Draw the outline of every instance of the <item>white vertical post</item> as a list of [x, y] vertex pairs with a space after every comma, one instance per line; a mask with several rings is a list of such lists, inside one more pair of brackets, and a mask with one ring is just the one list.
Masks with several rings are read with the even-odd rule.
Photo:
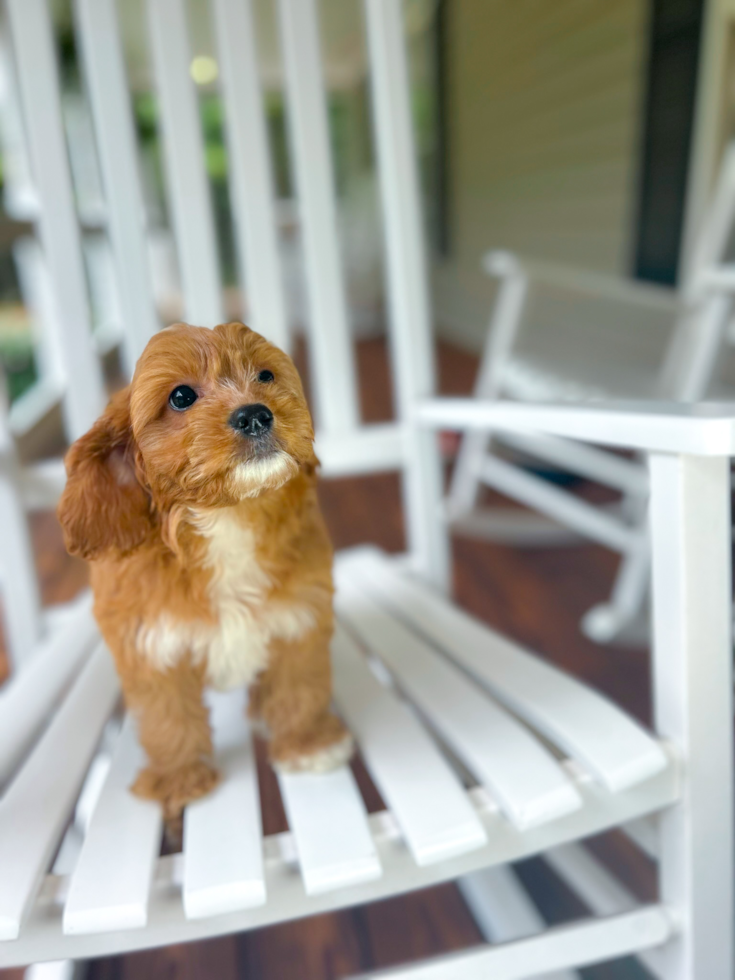
[[701, 307], [695, 315], [691, 328], [691, 345], [687, 352], [686, 363], [682, 365], [683, 374], [675, 392], [677, 400], [692, 402], [699, 401], [706, 397], [708, 388], [712, 382], [718, 358], [721, 354], [724, 337], [732, 312], [733, 304], [731, 295], [725, 292], [716, 291], [709, 294], [701, 300]]
[[17, 478], [17, 462], [5, 412], [5, 391], [0, 382], [0, 527], [2, 531], [0, 538], [0, 577], [7, 648], [12, 665], [16, 668], [29, 658], [42, 632], [41, 602], [31, 540], [25, 511], [20, 496]]
[[101, 367], [94, 352], [89, 305], [73, 189], [62, 120], [57, 65], [47, 0], [8, 0], [7, 5], [34, 179], [40, 203], [38, 226], [57, 306], [62, 337], [58, 347], [64, 358], [61, 369], [66, 385], [63, 407], [66, 431], [70, 438], [77, 438], [91, 426], [104, 406], [106, 399]]
[[688, 296], [695, 294], [698, 286], [698, 275], [709, 268], [723, 261], [735, 218], [735, 142], [731, 142], [725, 149], [711, 201], [705, 213], [690, 255], [686, 256], [689, 261], [685, 271], [685, 290]]
[[[433, 327], [430, 308], [425, 241], [420, 202], [419, 181], [410, 107], [410, 90], [400, 0], [365, 0], [365, 7], [371, 70], [370, 74], [388, 270], [388, 290], [390, 305], [390, 332], [396, 404], [400, 420], [408, 422], [417, 400], [432, 394], [434, 387]], [[440, 511], [443, 489], [440, 462], [434, 433], [412, 433], [407, 441], [404, 498], [408, 544], [419, 568], [442, 588], [447, 588], [450, 562], [447, 537]]]
[[315, 412], [319, 428], [328, 434], [354, 430], [359, 422], [354, 354], [339, 245], [335, 199], [335, 184], [330, 148], [315, 0], [278, 0], [288, 99], [288, 115], [298, 199], [299, 222], [304, 247], [309, 301], [309, 334], [313, 367]]
[[664, 951], [666, 980], [731, 980], [733, 973], [733, 717], [730, 477], [729, 459], [654, 454], [650, 460], [654, 630], [653, 647], [655, 723], [658, 734], [674, 743], [683, 754], [684, 776], [681, 802], [661, 814], [660, 885], [662, 901], [675, 911], [681, 932]]
[[6, 213], [16, 220], [26, 220], [35, 217], [38, 205], [36, 191], [33, 185], [30, 162], [21, 113], [20, 99], [12, 49], [6, 28], [5, 18], [0, 12], [0, 129], [3, 159], [3, 202]]
[[240, 285], [248, 301], [248, 323], [286, 351], [290, 346], [284, 287], [279, 258], [273, 186], [261, 90], [259, 80], [251, 0], [214, 0], [214, 14], [223, 94], [226, 108], [225, 131], [229, 152], [229, 170], [232, 189], [240, 271]]
[[122, 50], [120, 32], [114, 0], [77, 0], [76, 5], [81, 47], [93, 114], [104, 185], [110, 238], [112, 243], [124, 331], [122, 348], [127, 372], [131, 374], [138, 358], [148, 340], [159, 327], [147, 260], [144, 203], [137, 163], [137, 147]]
[[[486, 399], [497, 398], [501, 393], [503, 376], [511, 349], [517, 333], [528, 292], [528, 277], [519, 262], [511, 254], [495, 252], [485, 260], [486, 270], [500, 279], [496, 301], [492, 313], [473, 395]], [[480, 471], [491, 442], [491, 432], [478, 430], [464, 433], [457, 458], [447, 503], [448, 515], [453, 518], [469, 512], [475, 506], [480, 485]]]
[[164, 145], [164, 157], [170, 206], [180, 266], [186, 319], [195, 324], [212, 327], [224, 320], [217, 247], [210, 191], [208, 184], [197, 95], [190, 74], [191, 57], [184, 0], [148, 0], [148, 6], [153, 59], [160, 104], [160, 121]]

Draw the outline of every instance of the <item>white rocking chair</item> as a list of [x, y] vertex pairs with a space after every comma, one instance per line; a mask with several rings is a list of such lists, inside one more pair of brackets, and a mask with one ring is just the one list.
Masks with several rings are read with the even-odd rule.
[[[475, 398], [527, 401], [614, 398], [662, 398], [692, 403], [710, 395], [724, 349], [731, 342], [735, 267], [725, 263], [735, 220], [735, 142], [725, 152], [713, 197], [702, 225], [689, 276], [678, 294], [673, 289], [516, 257], [506, 252], [489, 252], [484, 258], [486, 272], [500, 281], [474, 391]], [[646, 533], [648, 481], [644, 459], [628, 459], [600, 449], [550, 437], [478, 431], [462, 439], [447, 503], [447, 518], [457, 532], [522, 546], [594, 541], [621, 554], [622, 560], [609, 601], [590, 609], [581, 620], [582, 631], [596, 642], [646, 638], [649, 630], [650, 552]], [[600, 507], [569, 493], [507, 458], [508, 449], [540, 464], [595, 481], [623, 495], [621, 505]], [[488, 486], [537, 512], [477, 505], [482, 487]]]
[[[263, 838], [251, 741], [239, 692], [211, 698], [216, 750], [225, 779], [216, 792], [186, 810], [183, 854], [159, 858], [161, 812], [126, 789], [141, 758], [133, 724], [110, 725], [119, 697], [117, 680], [83, 594], [54, 629], [41, 631], [0, 698], [0, 967], [106, 955], [247, 929], [390, 896], [443, 881], [460, 880], [476, 915], [497, 943], [388, 972], [393, 978], [576, 977], [580, 966], [635, 953], [662, 980], [731, 980], [733, 954], [729, 492], [728, 458], [735, 453], [735, 413], [715, 409], [701, 416], [676, 407], [562, 408], [430, 400], [433, 381], [430, 325], [399, 0], [365, 0], [391, 306], [390, 332], [399, 419], [376, 427], [360, 423], [350, 334], [342, 283], [314, 0], [278, 0], [306, 259], [319, 452], [326, 476], [399, 468], [403, 476], [409, 556], [399, 560], [367, 547], [337, 557], [337, 629], [333, 645], [335, 700], [389, 809], [369, 817], [350, 770], [278, 778], [290, 832]], [[608, 700], [473, 619], [444, 597], [449, 565], [440, 505], [440, 472], [433, 427], [495, 430], [591, 441], [650, 453], [654, 608], [655, 731], [646, 731]], [[70, 437], [91, 424], [105, 395], [92, 343], [81, 255], [60, 121], [47, 0], [7, 0], [40, 208], [40, 231], [67, 345], [76, 345], [64, 398]], [[213, 0], [237, 214], [251, 322], [281, 344], [288, 343], [277, 258], [273, 206], [249, 0]], [[156, 326], [146, 277], [136, 156], [113, 0], [77, 0], [76, 7], [98, 137], [127, 343], [134, 352]], [[220, 318], [221, 292], [187, 47], [183, 0], [148, 0], [171, 201], [189, 319], [213, 325]], [[583, 898], [591, 917], [547, 931], [506, 864], [541, 853]], [[579, 843], [592, 834], [619, 827], [659, 862], [659, 899], [641, 906]], [[3, 468], [0, 523], [21, 522], [22, 474]]]

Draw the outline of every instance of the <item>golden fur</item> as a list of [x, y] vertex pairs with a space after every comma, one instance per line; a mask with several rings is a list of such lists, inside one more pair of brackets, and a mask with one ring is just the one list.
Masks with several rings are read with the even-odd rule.
[[[102, 417], [69, 451], [66, 461], [68, 481], [58, 509], [68, 550], [91, 561], [96, 619], [115, 660], [128, 708], [136, 715], [149, 764], [133, 785], [138, 794], [161, 801], [168, 819], [177, 819], [186, 803], [208, 792], [216, 783], [208, 718], [201, 698], [206, 685], [252, 684], [248, 712], [269, 729], [271, 761], [286, 768], [316, 768], [342, 761], [349, 753], [349, 739], [340, 721], [330, 712], [331, 686], [329, 644], [333, 628], [331, 546], [318, 506], [312, 424], [297, 371], [288, 356], [241, 323], [229, 323], [211, 330], [183, 325], [166, 328], [151, 339], [139, 361], [131, 385], [114, 396]], [[265, 404], [274, 414], [273, 428], [264, 440], [248, 439], [227, 424], [234, 409], [247, 404]], [[194, 389], [199, 398], [188, 410], [177, 412], [168, 403], [170, 392], [182, 383]], [[276, 377], [268, 384], [257, 379], [265, 368]]]

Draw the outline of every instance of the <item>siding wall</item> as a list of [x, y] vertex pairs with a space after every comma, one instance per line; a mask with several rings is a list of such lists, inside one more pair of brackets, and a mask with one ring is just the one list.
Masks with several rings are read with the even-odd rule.
[[623, 274], [630, 268], [644, 77], [648, 7], [646, 0], [448, 0], [449, 254], [435, 269], [436, 308], [441, 333], [464, 345], [476, 348], [483, 338], [492, 286], [479, 269], [479, 259], [488, 248], [506, 248], [527, 255]]

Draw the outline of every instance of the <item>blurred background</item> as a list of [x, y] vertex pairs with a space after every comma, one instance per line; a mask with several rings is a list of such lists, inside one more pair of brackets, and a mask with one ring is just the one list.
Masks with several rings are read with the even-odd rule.
[[[681, 280], [731, 126], [735, 104], [732, 5], [725, 0], [518, 0], [406, 0], [404, 7], [409, 42], [414, 116], [431, 261], [436, 335], [472, 353], [481, 350], [495, 285], [480, 269], [480, 256], [493, 247], [610, 274], [673, 285]], [[339, 204], [340, 227], [353, 327], [358, 336], [377, 335], [385, 328], [381, 243], [373, 159], [366, 57], [360, 4], [355, 0], [321, 0], [321, 29]], [[20, 398], [40, 375], [34, 344], [34, 321], [44, 314], [30, 241], [35, 202], [19, 116], [11, 59], [6, 46], [0, 108], [3, 212], [0, 227], [0, 351], [12, 401]], [[120, 319], [104, 225], [102, 193], [89, 108], [81, 75], [70, 1], [54, 0], [53, 7], [63, 90], [64, 110], [99, 344], [113, 350]], [[144, 11], [139, 0], [122, 0], [119, 10], [142, 163], [154, 290], [162, 322], [182, 316], [178, 269], [164, 193], [157, 107]], [[211, 21], [206, 0], [188, 0], [193, 79], [197, 86], [229, 315], [241, 315], [227, 181], [228, 164]], [[258, 39], [278, 199], [281, 243], [293, 329], [302, 329], [305, 308], [299, 258], [299, 228], [288, 158], [280, 48], [273, 4], [259, 0], [256, 7]], [[590, 311], [566, 304], [563, 316], [585, 323]], [[666, 339], [652, 330], [650, 360], [655, 362]]]

